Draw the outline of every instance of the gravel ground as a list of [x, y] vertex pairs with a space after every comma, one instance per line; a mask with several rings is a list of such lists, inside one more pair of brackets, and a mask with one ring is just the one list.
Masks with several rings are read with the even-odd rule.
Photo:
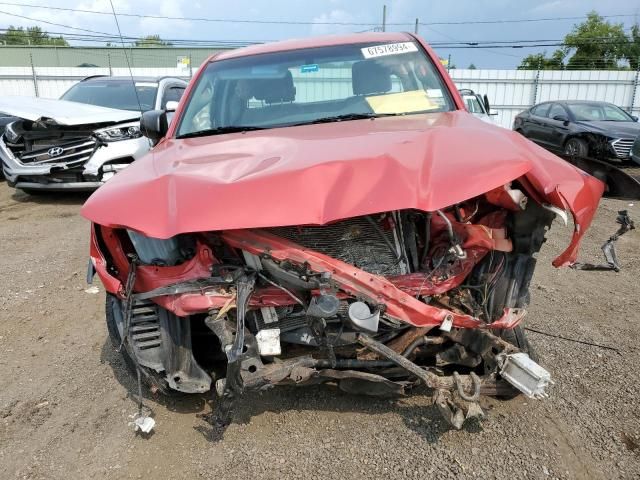
[[[624, 271], [595, 273], [551, 268], [550, 259], [566, 245], [570, 230], [556, 223], [540, 256], [526, 325], [538, 330], [613, 347], [616, 351], [570, 342], [531, 332], [529, 337], [556, 381], [548, 401], [485, 400], [486, 420], [459, 431], [449, 430], [426, 399], [418, 394], [393, 401], [349, 396], [327, 386], [302, 389], [282, 388], [244, 398], [235, 421], [220, 440], [201, 417], [212, 410], [208, 397], [192, 397], [179, 401], [148, 397], [158, 424], [149, 439], [137, 436], [127, 424], [136, 407], [131, 395], [136, 386], [108, 340], [104, 318], [104, 290], [100, 285], [98, 295], [84, 292], [87, 255], [88, 223], [77, 215], [84, 196], [26, 196], [0, 184], [0, 372], [0, 477], [9, 479], [132, 478], [274, 478], [543, 478], [640, 478], [639, 348], [640, 300], [637, 292], [640, 269], [640, 241], [637, 231], [622, 237], [617, 248]], [[615, 211], [627, 207], [633, 214], [640, 209], [625, 202], [605, 200], [582, 251], [583, 261], [600, 261], [599, 245], [615, 230]]]

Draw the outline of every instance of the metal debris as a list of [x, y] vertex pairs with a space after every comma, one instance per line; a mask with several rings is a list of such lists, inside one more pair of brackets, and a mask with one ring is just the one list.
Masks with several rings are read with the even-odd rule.
[[570, 266], [571, 268], [580, 270], [597, 271], [607, 271], [612, 270], [619, 273], [620, 268], [615, 249], [615, 242], [624, 234], [635, 228], [634, 222], [630, 217], [627, 210], [619, 210], [615, 221], [621, 226], [601, 247], [605, 257], [607, 264], [597, 264], [581, 263], [577, 262]]

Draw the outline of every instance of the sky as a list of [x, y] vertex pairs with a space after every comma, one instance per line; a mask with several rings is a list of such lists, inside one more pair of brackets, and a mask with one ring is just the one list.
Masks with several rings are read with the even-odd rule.
[[[113, 0], [116, 12], [157, 16], [254, 20], [289, 20], [309, 23], [302, 25], [214, 22], [127, 17], [118, 17], [123, 35], [138, 36], [157, 34], [166, 39], [192, 39], [212, 41], [270, 41], [319, 35], [360, 31], [374, 28], [382, 22], [383, 5], [387, 4], [387, 30], [413, 30], [416, 17], [423, 23], [569, 17], [582, 16], [593, 9], [602, 15], [632, 15], [607, 20], [623, 24], [626, 30], [640, 20], [640, 0], [545, 0], [524, 2], [519, 0], [226, 0]], [[44, 21], [76, 28], [116, 34], [117, 30], [113, 16], [96, 14], [42, 9], [36, 6], [46, 6], [88, 10], [95, 12], [111, 12], [110, 0], [0, 0], [0, 27], [37, 25], [49, 32], [83, 33], [79, 31], [36, 21]], [[561, 40], [579, 19], [522, 23], [448, 25], [421, 25], [418, 32], [429, 42], [509, 40]], [[515, 68], [525, 55], [545, 50], [541, 48], [511, 49], [457, 49], [435, 48], [442, 59], [451, 55], [451, 62], [459, 68], [466, 68], [472, 63], [478, 68]], [[342, 23], [359, 23], [371, 25], [339, 25]], [[550, 54], [555, 47], [546, 48]]]

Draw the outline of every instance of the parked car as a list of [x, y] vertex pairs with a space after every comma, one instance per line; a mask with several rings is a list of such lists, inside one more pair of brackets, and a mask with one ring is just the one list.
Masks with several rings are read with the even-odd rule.
[[631, 147], [635, 139], [640, 133], [640, 125], [636, 118], [611, 103], [590, 101], [553, 101], [541, 103], [517, 115], [514, 120], [513, 129], [552, 152], [581, 157], [593, 157], [606, 160], [625, 161], [629, 160]]
[[[163, 110], [144, 113], [141, 128], [157, 145], [142, 162], [136, 162], [94, 193], [81, 210], [91, 224], [89, 279], [97, 272], [106, 290], [106, 320], [110, 336], [130, 364], [157, 390], [202, 393], [214, 388], [219, 395], [215, 422], [226, 426], [242, 393], [275, 386], [333, 382], [346, 392], [379, 395], [399, 394], [417, 383], [425, 383], [441, 413], [457, 429], [467, 418], [480, 416], [479, 395], [545, 397], [550, 375], [538, 362], [522, 325], [537, 253], [555, 216], [571, 213], [576, 226], [567, 249], [553, 261], [556, 267], [574, 264], [582, 237], [589, 228], [604, 187], [601, 182], [509, 130], [495, 128], [474, 119], [433, 51], [420, 38], [407, 33], [386, 32], [312, 38], [252, 46], [215, 55], [201, 66], [169, 127]], [[340, 71], [344, 83], [336, 85], [334, 71]]]
[[139, 122], [141, 111], [175, 108], [187, 85], [184, 80], [177, 78], [92, 76], [80, 81], [63, 94], [60, 100], [28, 97], [1, 97], [0, 110], [20, 119], [7, 125], [4, 133], [0, 138], [0, 157], [5, 176], [10, 185], [28, 192], [66, 190], [93, 190], [150, 150], [150, 141], [140, 133]]
[[637, 136], [632, 146], [630, 154], [633, 161], [639, 164], [640, 164], [640, 135], [638, 136]]
[[459, 92], [466, 105], [468, 111], [478, 118], [488, 123], [493, 124], [495, 123], [493, 117], [498, 116], [498, 111], [490, 109], [490, 103], [487, 95], [482, 96], [469, 89], [460, 89]]
[[[13, 117], [0, 112], [0, 137], [1, 137], [5, 130], [6, 126], [7, 125], [19, 119], [15, 118], [17, 117]], [[4, 179], [4, 175], [0, 164], [0, 179]]]

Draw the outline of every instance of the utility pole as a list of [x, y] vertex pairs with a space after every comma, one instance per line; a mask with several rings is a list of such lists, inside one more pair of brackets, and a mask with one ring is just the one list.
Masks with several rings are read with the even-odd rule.
[[386, 30], [386, 5], [383, 5], [382, 24], [382, 31], [385, 32]]
[[39, 97], [38, 82], [38, 80], [33, 60], [33, 56], [31, 52], [29, 54], [30, 58], [30, 62], [31, 66], [33, 83], [34, 87], [34, 92], [36, 97]]
[[638, 57], [636, 70], [633, 83], [632, 92], [631, 104], [628, 110], [629, 114], [633, 114], [633, 109], [634, 111], [635, 104], [637, 97], [637, 93], [640, 77], [640, 57]]
[[416, 18], [415, 23], [414, 33], [417, 35], [418, 34], [419, 24], [419, 20], [420, 19]]

